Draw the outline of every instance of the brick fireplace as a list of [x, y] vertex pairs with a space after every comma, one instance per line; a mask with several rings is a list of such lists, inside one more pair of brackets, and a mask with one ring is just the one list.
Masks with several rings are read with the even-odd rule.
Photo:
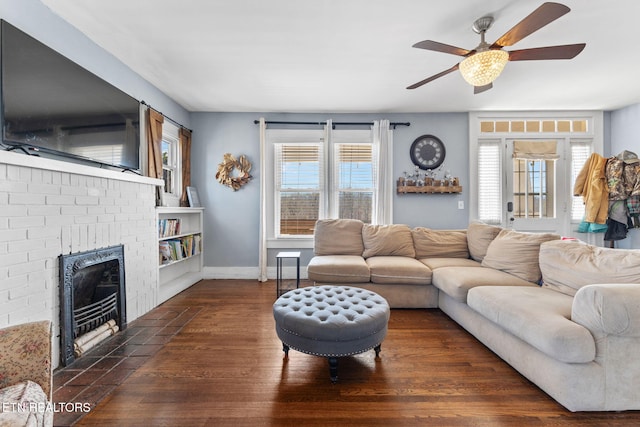
[[[60, 310], [58, 257], [62, 254], [90, 251], [122, 244], [126, 256], [124, 263], [126, 286], [126, 319], [131, 322], [157, 306], [157, 233], [155, 219], [155, 188], [161, 181], [129, 173], [73, 164], [50, 159], [31, 157], [23, 154], [0, 151], [0, 327], [38, 320], [52, 320], [55, 334], [53, 341], [54, 356], [60, 354]], [[52, 364], [55, 369], [61, 362], [55, 356]]]

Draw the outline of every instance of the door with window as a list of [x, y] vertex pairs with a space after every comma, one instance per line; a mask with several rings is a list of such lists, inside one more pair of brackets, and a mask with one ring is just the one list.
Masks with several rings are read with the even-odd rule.
[[570, 223], [567, 216], [568, 208], [566, 201], [570, 199], [569, 190], [564, 180], [567, 175], [565, 160], [560, 154], [563, 147], [563, 140], [556, 140], [521, 139], [507, 141], [505, 153], [506, 187], [505, 226], [524, 231], [551, 232], [566, 234], [565, 224]]
[[579, 237], [577, 230], [584, 215], [584, 205], [581, 197], [573, 195], [573, 186], [576, 178], [592, 152], [602, 152], [602, 139], [603, 118], [601, 113], [567, 112], [559, 114], [551, 112], [547, 113], [470, 113], [470, 154], [471, 158], [470, 171], [472, 176], [470, 201], [471, 205], [470, 219], [498, 225], [523, 231], [550, 232]]

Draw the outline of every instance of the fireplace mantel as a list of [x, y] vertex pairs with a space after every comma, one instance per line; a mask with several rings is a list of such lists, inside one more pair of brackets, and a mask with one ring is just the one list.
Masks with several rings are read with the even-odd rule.
[[4, 164], [18, 166], [23, 166], [38, 169], [61, 172], [68, 172], [73, 174], [131, 182], [159, 186], [164, 186], [163, 180], [142, 176], [132, 172], [126, 172], [69, 162], [8, 151], [0, 151], [0, 164]]

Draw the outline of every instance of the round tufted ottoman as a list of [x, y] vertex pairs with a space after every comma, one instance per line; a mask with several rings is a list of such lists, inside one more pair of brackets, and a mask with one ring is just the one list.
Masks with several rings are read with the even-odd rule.
[[290, 347], [304, 353], [328, 358], [332, 383], [337, 381], [337, 372], [338, 358], [361, 353], [374, 348], [378, 358], [381, 348], [381, 343], [386, 336], [390, 311], [387, 301], [378, 294], [361, 288], [342, 286], [312, 286], [289, 291], [277, 299], [273, 306], [273, 311], [277, 334], [283, 344], [283, 349], [286, 356]]

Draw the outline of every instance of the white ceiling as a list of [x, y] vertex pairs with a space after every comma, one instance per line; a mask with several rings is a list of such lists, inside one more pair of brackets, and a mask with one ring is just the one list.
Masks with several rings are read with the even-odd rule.
[[640, 0], [559, 0], [573, 10], [506, 50], [586, 42], [586, 49], [573, 60], [510, 62], [490, 91], [475, 96], [472, 89], [456, 71], [413, 91], [405, 87], [453, 66], [461, 59], [452, 55], [412, 48], [413, 43], [428, 39], [468, 49], [476, 48], [480, 37], [470, 29], [474, 20], [490, 13], [496, 22], [486, 35], [490, 44], [539, 6], [544, 1], [520, 0], [314, 0], [40, 0], [47, 6], [189, 111], [268, 112], [445, 112], [488, 110], [532, 110], [581, 109], [610, 110], [640, 102], [640, 57], [638, 53], [640, 37]]

